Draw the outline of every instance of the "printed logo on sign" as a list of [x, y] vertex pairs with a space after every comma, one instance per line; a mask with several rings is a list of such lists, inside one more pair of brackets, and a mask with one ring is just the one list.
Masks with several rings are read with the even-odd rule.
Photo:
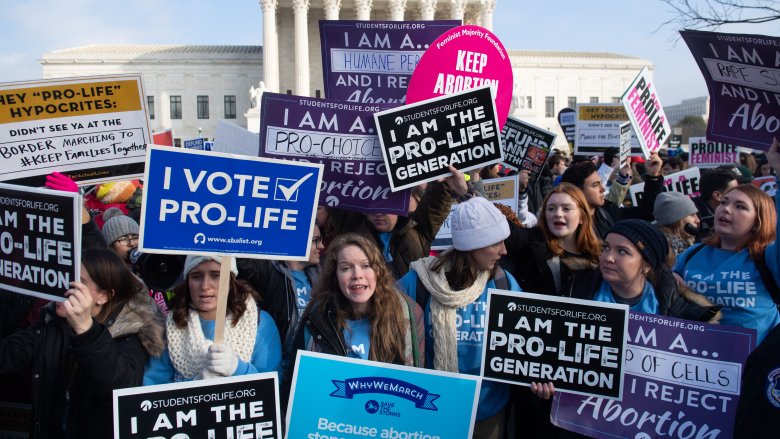
[[767, 398], [769, 402], [772, 406], [776, 408], [780, 408], [780, 368], [775, 368], [767, 377], [768, 383], [766, 393]]
[[197, 233], [194, 237], [194, 243], [196, 243], [205, 244], [206, 240], [206, 238], [204, 234], [202, 233]]
[[144, 412], [148, 411], [152, 406], [152, 404], [149, 400], [145, 400], [141, 402], [140, 407]]
[[370, 414], [375, 414], [379, 409], [379, 405], [377, 401], [373, 400], [370, 400], [366, 402], [365, 407], [366, 412]]
[[[405, 399], [414, 403], [415, 408], [434, 411], [438, 411], [438, 409], [433, 403], [441, 395], [430, 393], [426, 390], [408, 382], [396, 379], [384, 377], [361, 377], [357, 378], [348, 378], [344, 380], [331, 380], [336, 388], [329, 396], [339, 398], [352, 399], [354, 395], [363, 394], [383, 394]], [[394, 416], [399, 416], [401, 415], [390, 410], [394, 405], [394, 403], [381, 402], [382, 414]], [[365, 409], [369, 410], [367, 404]]]
[[303, 183], [311, 177], [314, 173], [309, 173], [299, 180], [284, 178], [277, 178], [274, 196], [274, 200], [278, 201], [297, 202], [298, 194], [298, 190]]

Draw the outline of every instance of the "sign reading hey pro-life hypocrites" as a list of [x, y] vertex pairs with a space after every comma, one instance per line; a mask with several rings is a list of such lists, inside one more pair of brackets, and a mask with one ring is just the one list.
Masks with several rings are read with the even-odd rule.
[[463, 172], [503, 160], [499, 126], [491, 86], [482, 87], [428, 100], [374, 114], [392, 191], [415, 186], [451, 174], [447, 168], [451, 165]]
[[139, 249], [155, 253], [212, 255], [217, 254], [266, 259], [297, 260], [308, 260], [312, 231], [322, 176], [322, 165], [163, 147], [150, 146], [147, 158]]

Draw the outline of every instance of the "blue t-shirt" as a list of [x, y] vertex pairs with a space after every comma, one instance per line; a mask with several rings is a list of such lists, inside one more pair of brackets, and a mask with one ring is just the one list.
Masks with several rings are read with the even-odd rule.
[[[252, 356], [250, 362], [246, 362], [239, 358], [237, 368], [232, 376], [237, 376], [263, 372], [279, 372], [281, 362], [281, 341], [275, 323], [269, 314], [261, 310], [259, 314], [259, 322]], [[151, 385], [191, 380], [185, 378], [175, 370], [167, 348], [159, 357], [150, 357], [146, 367], [143, 379], [143, 385]], [[213, 341], [215, 329], [215, 320], [205, 320], [200, 318], [201, 327], [205, 338]]]
[[343, 332], [345, 343], [349, 350], [348, 357], [368, 360], [370, 347], [370, 332], [371, 330], [369, 318], [364, 318], [357, 320], [346, 320], [346, 327]]
[[295, 284], [296, 293], [295, 297], [296, 301], [296, 306], [298, 310], [299, 316], [303, 313], [311, 297], [311, 291], [312, 287], [310, 282], [304, 271], [295, 271], [291, 270], [291, 274]]
[[[487, 320], [486, 308], [489, 288], [496, 288], [495, 281], [490, 279], [481, 295], [473, 302], [457, 310], [456, 322], [457, 326], [458, 364], [460, 373], [475, 375], [479, 375], [482, 361], [483, 341], [483, 335]], [[504, 408], [509, 398], [509, 384], [483, 380], [481, 387], [476, 419], [481, 420], [491, 417]], [[430, 297], [425, 309], [426, 355], [426, 367], [434, 368], [434, 355], [430, 309]], [[417, 273], [411, 270], [398, 281], [398, 287], [416, 301]], [[510, 291], [521, 291], [520, 286], [511, 274], [506, 272]]]
[[[646, 281], [641, 298], [638, 302], [630, 306], [630, 311], [651, 314], [658, 314], [659, 310], [659, 304], [652, 285], [650, 281]], [[603, 281], [600, 287], [593, 298], [594, 301], [609, 303], [618, 303], [615, 299], [610, 286], [608, 282]]]

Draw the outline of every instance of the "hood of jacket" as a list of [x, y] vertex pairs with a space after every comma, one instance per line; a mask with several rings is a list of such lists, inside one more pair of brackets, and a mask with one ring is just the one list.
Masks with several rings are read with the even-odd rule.
[[136, 334], [145, 350], [152, 356], [158, 356], [162, 353], [165, 346], [165, 333], [162, 314], [146, 290], [142, 289], [138, 291], [121, 309], [114, 320], [107, 328], [114, 339], [127, 335]]

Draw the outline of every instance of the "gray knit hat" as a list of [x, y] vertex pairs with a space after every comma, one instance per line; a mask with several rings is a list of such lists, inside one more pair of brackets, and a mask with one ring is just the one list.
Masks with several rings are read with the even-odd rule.
[[667, 226], [687, 216], [699, 212], [693, 201], [687, 196], [678, 192], [663, 192], [657, 196], [654, 206], [654, 217], [658, 226]]
[[[221, 265], [221, 258], [215, 256], [195, 255], [188, 255], [186, 258], [183, 270], [183, 279], [187, 279], [189, 272], [201, 264], [208, 261], [213, 261]], [[231, 260], [231, 271], [234, 275], [238, 275], [238, 271], [235, 256]]]
[[453, 245], [456, 250], [467, 251], [474, 250], [493, 245], [506, 239], [510, 233], [509, 226], [505, 216], [489, 201], [482, 197], [474, 197], [456, 206], [451, 216], [451, 226]]
[[139, 235], [139, 226], [137, 222], [122, 212], [119, 208], [113, 207], [106, 210], [103, 214], [104, 224], [102, 230], [101, 230], [106, 243], [110, 245], [122, 236], [129, 235]]

